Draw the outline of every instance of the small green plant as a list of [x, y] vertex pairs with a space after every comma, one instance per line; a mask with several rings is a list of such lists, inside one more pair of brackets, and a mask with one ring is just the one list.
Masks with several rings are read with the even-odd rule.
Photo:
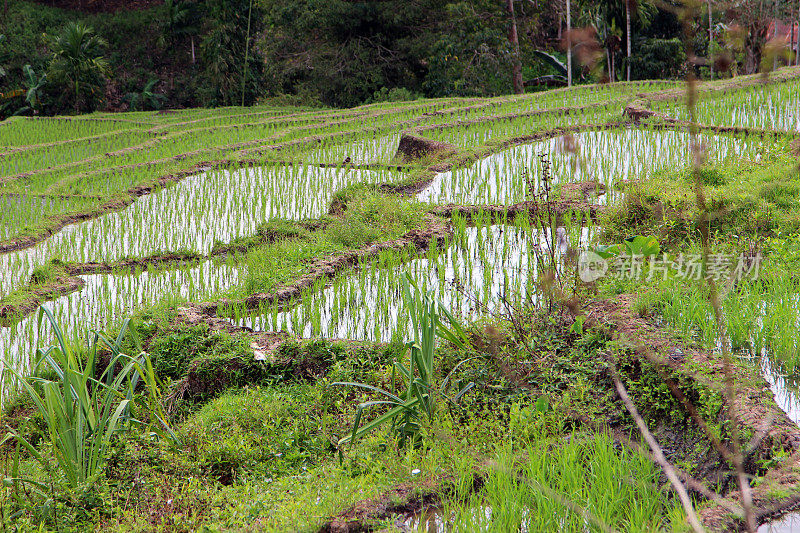
[[[378, 393], [386, 399], [364, 402], [358, 406], [352, 433], [339, 441], [339, 445], [351, 442], [390, 421], [391, 429], [398, 434], [400, 445], [403, 446], [409, 439], [418, 440], [423, 416], [431, 421], [437, 411], [437, 398], [444, 398], [455, 404], [475, 384], [470, 382], [451, 397], [446, 394], [448, 384], [454, 372], [462, 365], [473, 358], [461, 360], [441, 383], [437, 384], [435, 378], [434, 360], [437, 335], [460, 347], [465, 347], [465, 334], [450, 312], [426, 293], [422, 293], [407, 273], [401, 277], [404, 298], [410, 313], [415, 335], [414, 341], [407, 344], [409, 356], [408, 363], [395, 361], [392, 373], [392, 383], [399, 373], [406, 390], [397, 395], [391, 392], [363, 383], [337, 382], [332, 385], [352, 386]], [[362, 415], [365, 409], [379, 405], [392, 407], [389, 411], [360, 427]], [[442, 321], [439, 315], [444, 315], [448, 320], [450, 329]]]
[[31, 65], [27, 64], [23, 66], [24, 79], [27, 89], [25, 96], [25, 101], [27, 105], [17, 111], [16, 114], [22, 114], [31, 112], [35, 114], [39, 112], [42, 106], [42, 95], [47, 82], [47, 74], [37, 75]]
[[598, 245], [592, 251], [604, 259], [615, 258], [624, 252], [629, 255], [635, 255], [647, 257], [658, 255], [661, 251], [661, 247], [659, 242], [654, 236], [639, 236], [630, 237], [623, 241], [624, 248], [619, 245]]
[[[117, 338], [113, 342], [96, 331], [88, 331], [88, 351], [84, 361], [67, 342], [61, 328], [50, 310], [43, 307], [39, 314], [39, 327], [44, 316], [48, 319], [58, 344], [38, 351], [32, 375], [26, 377], [6, 363], [5, 371], [11, 374], [30, 398], [35, 408], [45, 419], [47, 430], [46, 438], [52, 446], [52, 452], [66, 485], [72, 489], [87, 486], [95, 482], [102, 473], [112, 439], [119, 432], [136, 427], [149, 428], [157, 434], [175, 440], [176, 436], [169, 427], [158, 406], [156, 378], [148, 355], [143, 352], [136, 358], [119, 352], [120, 347], [128, 328], [128, 319], [124, 322]], [[38, 449], [15, 430], [10, 430], [1, 443], [14, 439], [41, 465], [44, 471], [52, 474], [49, 456]], [[11, 477], [4, 480], [5, 484], [18, 488], [22, 484], [32, 487], [35, 493], [46, 496], [53, 488], [37, 480], [19, 477], [17, 460]], [[133, 416], [134, 395], [140, 380], [150, 401], [146, 403], [149, 423], [138, 419]], [[96, 379], [101, 363], [100, 354], [104, 348], [110, 351], [109, 363]], [[53, 379], [41, 377], [40, 366], [46, 366]]]
[[124, 99], [129, 105], [132, 110], [159, 110], [166, 99], [164, 95], [156, 92], [155, 88], [160, 80], [153, 78], [147, 82], [140, 92], [131, 92], [127, 94]]

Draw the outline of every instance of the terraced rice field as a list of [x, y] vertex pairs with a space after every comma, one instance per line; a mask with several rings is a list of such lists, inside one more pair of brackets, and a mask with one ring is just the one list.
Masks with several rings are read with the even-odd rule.
[[[681, 83], [653, 82], [576, 87], [514, 97], [424, 100], [340, 110], [259, 107], [13, 119], [0, 123], [0, 351], [6, 364], [25, 374], [35, 365], [37, 349], [54, 341], [36, 313], [42, 305], [53, 311], [72, 346], [83, 345], [88, 327], [114, 332], [125, 318], [134, 316], [154, 353], [181, 335], [227, 335], [241, 343], [248, 363], [270, 361], [293, 341], [402, 346], [417, 330], [401, 288], [406, 274], [473, 333], [475, 357], [490, 362], [464, 366], [459, 381], [486, 379], [481, 395], [504, 392], [503, 424], [517, 432], [526, 394], [541, 397], [572, 413], [602, 400], [589, 400], [592, 379], [608, 384], [608, 374], [592, 374], [596, 362], [557, 359], [568, 350], [589, 350], [595, 357], [643, 342], [664, 331], [680, 361], [699, 353], [683, 367], [666, 366], [699, 403], [719, 393], [707, 380], [723, 351], [732, 350], [743, 376], [740, 387], [753, 396], [737, 408], [774, 418], [767, 440], [754, 444], [759, 464], [750, 474], [763, 480], [778, 471], [778, 481], [754, 485], [758, 509], [790, 510], [798, 498], [792, 490], [795, 446], [800, 440], [800, 350], [796, 333], [800, 320], [794, 270], [800, 255], [800, 179], [796, 160], [800, 125], [800, 70], [782, 68], [767, 81], [743, 77], [702, 85], [696, 125], [690, 124]], [[310, 452], [287, 436], [287, 454], [307, 454], [291, 463], [276, 452], [277, 467], [240, 468], [232, 478], [204, 473], [221, 491], [262, 491], [271, 517], [264, 529], [287, 529], [290, 513], [306, 528], [332, 527], [337, 520], [386, 521], [398, 527], [422, 527], [418, 506], [390, 515], [351, 515], [348, 506], [406, 482], [472, 475], [475, 464], [403, 473], [385, 471], [366, 491], [327, 489], [312, 498], [314, 480], [347, 486], [325, 469], [334, 464], [332, 450]], [[746, 257], [751, 275], [756, 250], [760, 271], [749, 280], [718, 279], [725, 329], [721, 337], [706, 285], [655, 270], [652, 256], [638, 271], [587, 282], [578, 275], [581, 253], [608, 250], [638, 236], [654, 237], [659, 247], [643, 255], [701, 256], [706, 242], [718, 256]], [[489, 474], [484, 485], [439, 497], [434, 521], [457, 529], [516, 523], [517, 530], [557, 527], [535, 511], [502, 509], [497, 496], [503, 472]], [[203, 358], [191, 359], [185, 346], [171, 355], [187, 364], [158, 360], [156, 368], [178, 369], [162, 376], [169, 397], [191, 396]], [[651, 527], [668, 529], [685, 518], [674, 496], [656, 490]], [[713, 501], [694, 495], [704, 525], [717, 530], [735, 522]], [[617, 361], [650, 406], [658, 404], [633, 364], [623, 357]], [[212, 407], [217, 390], [174, 420], [190, 434], [192, 416]], [[313, 369], [314, 387], [329, 386], [350, 362], [335, 361], [328, 373]], [[622, 455], [614, 467], [656, 476], [649, 461]], [[388, 386], [391, 361], [371, 362], [373, 386]], [[249, 498], [214, 525], [231, 526], [258, 503]], [[610, 392], [602, 399], [616, 406], [587, 415], [612, 426], [619, 399]], [[676, 454], [671, 457], [699, 476], [710, 459]], [[247, 384], [290, 396], [294, 386], [276, 379]], [[630, 522], [610, 511], [602, 516], [616, 529], [636, 531]], [[690, 416], [670, 411], [672, 428], [694, 424]], [[567, 514], [557, 524], [579, 532], [585, 523]], [[762, 418], [745, 415], [740, 422], [752, 437]], [[734, 502], [734, 485], [720, 482], [711, 488]], [[342, 408], [331, 424], [339, 431], [353, 409]], [[274, 496], [294, 482], [298, 495], [280, 501]], [[597, 441], [591, 450], [564, 448], [563, 453], [596, 453], [608, 443]], [[545, 368], [568, 378], [534, 381]], [[552, 479], [531, 465], [530, 479]], [[602, 490], [594, 486], [585, 497], [587, 507]], [[12, 399], [15, 385], [7, 380], [3, 395]], [[488, 438], [475, 428], [464, 440]], [[675, 447], [689, 449], [694, 445], [675, 437]], [[562, 333], [543, 337], [550, 324]], [[494, 339], [507, 334], [518, 344]]]

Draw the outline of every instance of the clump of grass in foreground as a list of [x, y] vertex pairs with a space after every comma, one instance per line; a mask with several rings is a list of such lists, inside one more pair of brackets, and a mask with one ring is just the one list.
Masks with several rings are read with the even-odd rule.
[[454, 502], [446, 505], [441, 514], [450, 531], [550, 531], [581, 532], [589, 530], [612, 530], [630, 532], [647, 532], [665, 530], [680, 530], [683, 520], [681, 507], [669, 499], [665, 490], [660, 488], [659, 470], [646, 456], [623, 448], [618, 450], [611, 438], [603, 434], [588, 436], [573, 433], [565, 443], [556, 443], [539, 436], [521, 450], [513, 450], [508, 445], [499, 448], [482, 489], [464, 502]]
[[[18, 382], [46, 423], [46, 437], [51, 451], [38, 449], [14, 429], [9, 432], [2, 442], [13, 439], [40, 465], [45, 478], [35, 479], [19, 475], [19, 451], [11, 470], [11, 475], [3, 483], [12, 486], [12, 494], [21, 514], [27, 509], [34, 513], [53, 506], [57, 498], [71, 499], [84, 492], [91, 492], [93, 484], [102, 476], [113, 437], [126, 430], [140, 428], [171, 439], [176, 439], [160, 411], [155, 374], [146, 353], [131, 357], [118, 351], [127, 329], [127, 321], [123, 326], [119, 337], [113, 342], [96, 332], [88, 332], [89, 343], [85, 359], [68, 346], [57, 322], [48, 309], [43, 308], [39, 318], [47, 316], [59, 344], [40, 351], [31, 376], [23, 376], [5, 363], [6, 372]], [[100, 357], [103, 350], [110, 350], [110, 359], [104, 370]], [[56, 376], [49, 379], [37, 372], [40, 364]], [[144, 385], [145, 395], [135, 393], [141, 379]]]
[[[432, 422], [440, 402], [446, 400], [454, 405], [475, 383], [469, 383], [451, 397], [447, 395], [447, 387], [452, 375], [466, 360], [459, 363], [441, 383], [436, 383], [434, 363], [437, 335], [462, 348], [466, 346], [464, 333], [449, 311], [427, 294], [422, 292], [406, 273], [402, 278], [403, 295], [410, 312], [414, 328], [414, 341], [408, 343], [409, 356], [408, 365], [401, 361], [394, 361], [392, 376], [393, 385], [395, 380], [395, 372], [407, 389], [397, 394], [368, 384], [351, 382], [337, 382], [333, 385], [351, 386], [379, 393], [383, 399], [361, 403], [358, 407], [351, 435], [341, 438], [339, 445], [349, 443], [388, 422], [397, 434], [402, 447], [409, 438], [414, 444], [418, 441], [423, 417]], [[376, 406], [390, 406], [390, 410], [381, 416], [359, 427], [364, 409]], [[441, 315], [445, 316], [453, 329], [448, 329], [441, 319]]]

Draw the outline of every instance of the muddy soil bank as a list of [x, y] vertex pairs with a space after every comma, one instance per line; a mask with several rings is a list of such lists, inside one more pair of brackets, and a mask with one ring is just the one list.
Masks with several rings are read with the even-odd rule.
[[[726, 417], [735, 417], [742, 434], [752, 436], [746, 447], [744, 466], [748, 474], [762, 477], [762, 481], [752, 489], [756, 514], [761, 522], [797, 507], [800, 501], [800, 430], [777, 404], [767, 382], [757, 371], [738, 363], [732, 365], [735, 404], [724, 411]], [[648, 318], [639, 316], [633, 309], [637, 296], [623, 295], [614, 299], [592, 302], [586, 309], [586, 326], [608, 329], [616, 340], [623, 342], [642, 360], [661, 366], [666, 371], [675, 371], [686, 378], [720, 390], [724, 389], [725, 364], [720, 354], [698, 349], [676, 339]], [[720, 482], [726, 488], [724, 496], [730, 505], [737, 506], [741, 500], [730, 467], [720, 454], [709, 450], [700, 469], [703, 481]], [[713, 531], [726, 531], [743, 529], [744, 525], [741, 519], [731, 515], [728, 507], [710, 501], [698, 510], [705, 525]], [[667, 452], [670, 446], [691, 446], [697, 443], [688, 442], [676, 431], [662, 431], [657, 436]], [[761, 465], [775, 461], [776, 454], [786, 454], [787, 458], [765, 472], [761, 471]]]

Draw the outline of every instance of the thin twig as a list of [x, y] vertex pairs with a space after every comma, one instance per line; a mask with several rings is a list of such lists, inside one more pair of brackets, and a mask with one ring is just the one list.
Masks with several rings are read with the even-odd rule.
[[[740, 489], [745, 516], [745, 526], [749, 532], [756, 532], [756, 523], [752, 501], [752, 493], [748, 477], [744, 469], [744, 457], [742, 452], [740, 426], [736, 404], [736, 397], [733, 368], [728, 344], [725, 339], [725, 325], [718, 291], [713, 278], [706, 276], [718, 334], [722, 344], [722, 358], [726, 401], [728, 416], [731, 426], [732, 462], [735, 468]], [[698, 138], [697, 101], [698, 97], [697, 84], [693, 68], [688, 68], [686, 79], [686, 103], [689, 114], [690, 146], [693, 156], [693, 174], [695, 185], [696, 201], [701, 214], [697, 224], [701, 234], [703, 253], [702, 273], [706, 274], [710, 253], [709, 218], [701, 172], [705, 159], [705, 155]], [[694, 57], [694, 52], [692, 42], [693, 30], [689, 21], [694, 19], [694, 6], [687, 1], [684, 7], [685, 11], [682, 17], [687, 57]]]
[[662, 449], [652, 435], [637, 409], [629, 397], [627, 391], [619, 378], [615, 365], [611, 363], [614, 383], [622, 401], [633, 418], [640, 432], [651, 449], [656, 462], [661, 466], [674, 489], [677, 492], [687, 516], [690, 525], [694, 531], [700, 533], [705, 531], [696, 514], [693, 505], [686, 489], [672, 466], [664, 455]]

